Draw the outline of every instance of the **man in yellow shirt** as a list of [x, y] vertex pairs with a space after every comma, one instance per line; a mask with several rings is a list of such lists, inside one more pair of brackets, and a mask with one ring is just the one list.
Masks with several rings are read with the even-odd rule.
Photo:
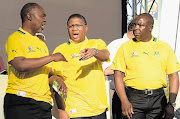
[[69, 17], [67, 22], [68, 32], [70, 37], [69, 41], [60, 45], [55, 49], [54, 53], [59, 52], [64, 55], [68, 62], [62, 62], [54, 63], [56, 67], [55, 72], [57, 72], [57, 75], [61, 75], [64, 77], [64, 81], [66, 85], [68, 90], [68, 94], [65, 102], [66, 108], [65, 106], [65, 111], [59, 109], [59, 117], [66, 116], [64, 119], [69, 118], [76, 119], [80, 119], [85, 117], [87, 119], [106, 119], [106, 113], [105, 113], [108, 108], [105, 81], [104, 75], [102, 69], [102, 62], [109, 60], [109, 53], [107, 49], [106, 45], [104, 41], [100, 39], [87, 39], [86, 34], [88, 27], [86, 20], [82, 15], [78, 14], [74, 14]]
[[[115, 79], [115, 84], [116, 90], [120, 98], [122, 105], [122, 113], [127, 117], [133, 119], [161, 119], [163, 116], [167, 119], [172, 119], [174, 115], [174, 109], [176, 96], [178, 92], [179, 85], [179, 81], [178, 72], [180, 70], [180, 66], [178, 61], [171, 47], [166, 43], [158, 39], [154, 38], [151, 34], [153, 27], [154, 22], [153, 18], [150, 14], [144, 13], [136, 17], [134, 21], [133, 33], [135, 38], [123, 44], [118, 51], [114, 59], [113, 64], [111, 68], [116, 72], [114, 73]], [[164, 92], [163, 87], [167, 87], [166, 75], [168, 75], [170, 83], [170, 87], [169, 102], [167, 103], [166, 97]]]
[[[6, 119], [52, 119], [51, 112], [51, 95], [49, 85], [48, 75], [52, 72], [51, 66], [49, 63], [53, 61], [67, 61], [61, 53], [57, 53], [52, 55], [50, 55], [47, 47], [45, 43], [36, 36], [37, 31], [43, 30], [46, 23], [46, 15], [42, 7], [35, 3], [26, 3], [21, 10], [22, 28], [10, 35], [5, 45], [7, 57], [8, 75], [9, 80], [8, 82], [8, 86], [6, 90], [6, 94], [4, 100], [4, 113]], [[62, 82], [58, 77], [53, 76], [58, 82]], [[63, 87], [66, 85], [62, 85]]]

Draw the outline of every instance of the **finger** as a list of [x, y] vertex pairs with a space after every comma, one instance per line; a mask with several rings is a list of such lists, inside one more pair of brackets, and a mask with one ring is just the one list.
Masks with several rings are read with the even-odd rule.
[[85, 52], [87, 52], [89, 49], [90, 48], [85, 48]]
[[133, 107], [131, 107], [131, 114], [134, 114], [133, 109]]
[[64, 59], [60, 61], [68, 62], [66, 59]]
[[86, 52], [86, 49], [84, 49], [79, 52], [81, 54]]
[[65, 85], [64, 92], [67, 93], [67, 87]]
[[128, 112], [126, 110], [124, 113], [127, 118], [129, 119], [130, 118]]
[[62, 86], [60, 83], [57, 90], [60, 91]]

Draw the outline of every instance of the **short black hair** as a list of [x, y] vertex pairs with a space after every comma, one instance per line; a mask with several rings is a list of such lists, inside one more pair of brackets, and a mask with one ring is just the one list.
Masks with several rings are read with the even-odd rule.
[[39, 5], [36, 3], [28, 3], [26, 4], [25, 4], [21, 10], [20, 14], [22, 22], [22, 24], [25, 20], [25, 18], [27, 14], [28, 13], [33, 9], [37, 6], [35, 5]]
[[70, 19], [78, 17], [76, 18], [78, 18], [82, 19], [85, 25], [87, 25], [87, 21], [86, 21], [85, 17], [80, 14], [73, 14], [68, 18], [67, 25], [68, 27], [68, 24], [70, 20]]
[[128, 25], [128, 31], [132, 31], [134, 26], [134, 21], [132, 20]]

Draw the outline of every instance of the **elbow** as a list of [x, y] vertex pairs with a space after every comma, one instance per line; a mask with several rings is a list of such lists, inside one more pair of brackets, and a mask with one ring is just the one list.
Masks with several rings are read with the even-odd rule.
[[21, 72], [25, 72], [29, 71], [23, 64], [19, 65], [21, 64], [15, 64], [17, 65], [12, 65], [17, 71]]
[[108, 74], [108, 72], [104, 71], [104, 75], [107, 76]]
[[14, 67], [17, 71], [22, 72], [27, 72], [28, 70], [23, 67]]

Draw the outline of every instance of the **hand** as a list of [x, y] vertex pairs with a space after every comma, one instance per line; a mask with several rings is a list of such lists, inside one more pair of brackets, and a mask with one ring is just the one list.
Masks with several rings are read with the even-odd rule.
[[52, 60], [56, 62], [59, 61], [66, 61], [67, 62], [66, 58], [60, 53], [56, 53], [52, 55], [52, 56], [54, 60]]
[[96, 53], [95, 53], [93, 48], [85, 48], [85, 49], [80, 51], [79, 54], [80, 52], [80, 60], [86, 60], [94, 56]]
[[163, 114], [163, 119], [173, 119], [174, 115], [174, 107], [173, 109], [172, 105], [168, 104], [165, 109], [164, 116]]
[[132, 115], [133, 113], [134, 115], [133, 110], [132, 104], [128, 101], [124, 101], [123, 103], [122, 101], [122, 114], [125, 116], [129, 119], [133, 116]]
[[62, 76], [56, 76], [59, 78], [56, 78], [56, 80], [58, 84], [58, 90], [62, 89], [61, 90], [61, 94], [66, 95], [67, 95], [67, 88], [65, 84]]
[[59, 119], [70, 119], [70, 118], [67, 112], [63, 110], [59, 109], [58, 108], [59, 115]]
[[66, 84], [65, 84], [62, 76], [58, 76], [54, 75], [49, 78], [51, 79], [52, 78], [57, 81], [58, 85], [58, 90], [57, 88], [58, 92], [61, 88], [61, 94], [66, 95], [67, 95], [67, 89]]

